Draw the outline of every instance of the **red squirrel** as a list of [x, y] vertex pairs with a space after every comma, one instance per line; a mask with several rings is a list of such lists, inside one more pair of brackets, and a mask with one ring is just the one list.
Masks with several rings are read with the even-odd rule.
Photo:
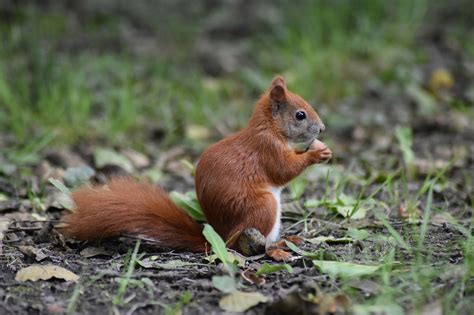
[[[244, 230], [253, 228], [261, 232], [265, 238], [267, 247], [279, 238], [281, 209], [280, 202], [280, 193], [285, 185], [300, 174], [310, 165], [325, 162], [331, 158], [332, 153], [324, 144], [316, 139], [325, 127], [317, 113], [304, 99], [288, 90], [283, 76], [275, 76], [268, 90], [261, 97], [246, 128], [211, 145], [201, 156], [197, 166], [195, 178], [197, 197], [207, 221], [228, 244], [232, 248], [238, 249], [238, 237]], [[75, 211], [63, 218], [64, 226], [61, 231], [66, 235], [81, 240], [91, 240], [118, 235], [123, 233], [139, 235], [154, 239], [165, 246], [173, 249], [196, 252], [204, 252], [207, 248], [205, 239], [202, 234], [202, 225], [196, 222], [183, 210], [174, 204], [162, 189], [149, 183], [136, 181], [128, 178], [116, 178], [110, 180], [105, 187], [82, 187], [71, 194], [75, 204]], [[297, 143], [305, 143], [306, 150], [294, 149]]]

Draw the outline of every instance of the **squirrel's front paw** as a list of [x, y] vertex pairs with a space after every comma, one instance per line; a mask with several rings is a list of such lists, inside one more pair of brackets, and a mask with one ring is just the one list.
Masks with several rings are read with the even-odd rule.
[[323, 163], [329, 161], [330, 158], [331, 160], [332, 155], [332, 151], [322, 142], [318, 140], [315, 140], [311, 145], [308, 152], [306, 153], [310, 154], [312, 163]]

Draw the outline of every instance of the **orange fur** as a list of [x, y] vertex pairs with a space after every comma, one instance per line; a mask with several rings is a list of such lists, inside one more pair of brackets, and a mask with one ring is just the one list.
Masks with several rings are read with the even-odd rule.
[[[208, 222], [226, 240], [230, 240], [234, 243], [229, 245], [236, 248], [239, 233], [248, 228], [256, 228], [266, 237], [272, 234], [278, 218], [278, 205], [273, 193], [297, 176], [310, 165], [326, 160], [331, 157], [331, 152], [328, 148], [298, 152], [291, 148], [290, 141], [298, 140], [302, 133], [305, 139], [313, 139], [313, 133], [317, 136], [318, 132], [308, 130], [324, 130], [324, 126], [316, 112], [300, 97], [287, 90], [284, 80], [281, 76], [276, 76], [268, 91], [263, 94], [259, 101], [247, 127], [239, 132], [224, 139], [211, 146], [202, 154], [196, 170], [196, 190], [198, 199]], [[154, 238], [169, 247], [199, 252], [205, 250], [205, 241], [201, 233], [202, 227], [195, 222], [181, 209], [172, 203], [164, 191], [152, 185], [127, 179], [114, 179], [104, 188], [83, 188], [73, 193], [73, 198], [76, 204], [76, 211], [63, 219], [68, 224], [63, 231], [67, 235], [86, 240], [108, 237], [123, 233], [139, 234]], [[303, 122], [295, 120], [295, 111], [305, 111], [307, 119]]]
[[112, 180], [105, 187], [86, 187], [73, 192], [73, 199], [77, 208], [73, 213], [65, 216], [63, 220], [67, 225], [62, 232], [66, 235], [82, 240], [93, 240], [117, 235], [121, 233], [130, 233], [154, 238], [167, 247], [196, 252], [201, 252], [205, 250], [205, 241], [202, 235], [202, 227], [171, 201], [163, 190], [148, 183], [125, 178], [117, 178]]

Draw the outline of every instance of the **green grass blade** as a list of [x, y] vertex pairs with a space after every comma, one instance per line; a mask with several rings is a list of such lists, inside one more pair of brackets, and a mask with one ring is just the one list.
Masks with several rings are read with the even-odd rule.
[[227, 249], [224, 241], [217, 232], [213, 229], [211, 225], [207, 224], [204, 224], [203, 234], [206, 239], [212, 246], [212, 250], [218, 257], [226, 266], [230, 270], [230, 264], [232, 263], [232, 259]]
[[127, 270], [124, 276], [121, 278], [119, 288], [116, 295], [113, 300], [114, 305], [118, 305], [122, 304], [125, 293], [129, 282], [135, 268], [135, 264], [137, 263], [137, 256], [141, 241], [139, 239], [136, 243], [130, 259], [129, 261]]

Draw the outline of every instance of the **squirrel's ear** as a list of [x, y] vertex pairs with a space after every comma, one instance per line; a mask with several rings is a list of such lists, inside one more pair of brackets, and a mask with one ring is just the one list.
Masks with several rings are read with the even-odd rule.
[[286, 98], [286, 85], [285, 81], [283, 77], [278, 75], [272, 81], [270, 89], [270, 97], [272, 100], [280, 102], [285, 100]]

